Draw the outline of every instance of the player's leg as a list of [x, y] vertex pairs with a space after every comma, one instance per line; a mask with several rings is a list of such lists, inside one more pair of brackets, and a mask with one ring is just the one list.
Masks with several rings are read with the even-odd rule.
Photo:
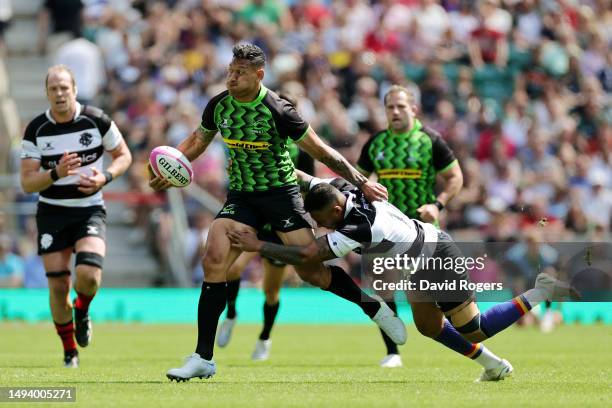
[[[397, 344], [405, 344], [407, 335], [404, 324], [384, 302], [380, 302], [362, 291], [349, 275], [340, 267], [333, 265], [326, 266], [321, 263], [311, 263], [295, 266], [296, 271], [302, 280], [345, 299], [357, 305]], [[303, 228], [297, 230], [277, 233], [285, 245], [306, 245], [314, 240], [314, 234], [311, 229]]]
[[252, 360], [267, 360], [269, 356], [271, 345], [270, 335], [280, 306], [280, 289], [285, 275], [286, 265], [280, 262], [263, 258], [264, 274], [263, 285], [263, 289], [265, 296], [265, 300], [263, 306], [263, 312], [264, 320], [262, 330], [257, 341], [255, 349], [252, 355]]
[[[380, 366], [384, 368], [393, 368], [402, 367], [402, 362], [398, 347], [382, 330], [380, 330], [386, 349], [386, 355], [380, 362]], [[392, 311], [397, 315], [397, 306], [395, 302], [393, 291], [376, 291], [377, 295], [382, 298]]]
[[74, 337], [74, 324], [72, 316], [72, 304], [70, 298], [71, 281], [70, 270], [70, 263], [72, 248], [66, 248], [66, 249], [49, 253], [42, 254], [42, 258], [48, 280], [50, 308], [52, 317], [57, 333], [61, 340], [64, 352], [64, 365], [67, 367], [78, 367], [78, 352]]
[[499, 380], [512, 373], [512, 366], [505, 360], [498, 357], [481, 344], [468, 341], [444, 318], [444, 314], [434, 302], [427, 301], [420, 293], [411, 293], [410, 300], [414, 321], [416, 326], [420, 333], [435, 340], [450, 349], [464, 356], [473, 360], [484, 368], [484, 372], [480, 380]]
[[472, 341], [483, 341], [502, 331], [517, 321], [536, 305], [543, 301], [557, 299], [572, 295], [572, 288], [565, 283], [561, 282], [547, 274], [541, 272], [536, 279], [535, 287], [509, 301], [501, 303], [491, 308], [484, 313], [480, 313], [479, 309], [475, 302], [469, 300], [446, 312], [446, 316], [457, 329], [468, 339]]
[[227, 274], [227, 307], [226, 318], [219, 326], [217, 334], [217, 345], [220, 347], [224, 347], [228, 345], [231, 338], [231, 335], [236, 322], [236, 301], [240, 288], [241, 274], [251, 260], [257, 256], [257, 253], [253, 253], [243, 252], [230, 267]]
[[226, 305], [227, 299], [227, 291], [226, 274], [230, 267], [240, 255], [240, 251], [232, 247], [227, 235], [227, 231], [234, 230], [254, 229], [247, 225], [228, 218], [216, 218], [211, 225], [202, 262], [204, 273], [204, 279], [198, 305], [198, 337], [195, 351], [181, 368], [170, 369], [167, 373], [167, 377], [172, 380], [185, 381], [193, 377], [208, 378], [216, 373], [216, 365], [212, 359], [216, 331], [219, 318]]
[[75, 337], [79, 346], [85, 347], [90, 343], [92, 335], [92, 326], [89, 314], [89, 306], [100, 287], [103, 263], [106, 250], [105, 238], [106, 212], [100, 208], [93, 211], [82, 219], [74, 231], [76, 241], [75, 246], [75, 270], [76, 274], [75, 289], [77, 296], [74, 303]]
[[[359, 287], [340, 267], [334, 266], [325, 267], [321, 262], [294, 266], [296, 271], [302, 280], [335, 294], [356, 304], [388, 334], [392, 340], [398, 344], [404, 344], [407, 336], [403, 323], [384, 302], [379, 302], [366, 294]], [[255, 203], [261, 214], [271, 225], [273, 231], [276, 231], [279, 237], [285, 245], [307, 245], [314, 241], [315, 237], [311, 227], [311, 222], [307, 219], [303, 201], [298, 186], [294, 185], [276, 191], [260, 199]]]
[[86, 347], [91, 342], [92, 334], [92, 327], [91, 320], [89, 316], [89, 307], [99, 288], [101, 283], [101, 279], [103, 262], [106, 249], [105, 241], [99, 237], [90, 236], [90, 237], [81, 238], [75, 245], [75, 269], [76, 273], [75, 288], [77, 296], [74, 302], [75, 337], [79, 346]]

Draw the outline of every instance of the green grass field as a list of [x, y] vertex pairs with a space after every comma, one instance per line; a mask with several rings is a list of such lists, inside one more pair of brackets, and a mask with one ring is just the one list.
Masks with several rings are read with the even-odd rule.
[[231, 344], [225, 349], [217, 349], [215, 356], [218, 366], [217, 375], [209, 380], [194, 379], [186, 383], [170, 383], [165, 377], [166, 369], [181, 365], [182, 357], [192, 352], [196, 335], [194, 326], [168, 326], [95, 324], [93, 344], [81, 352], [81, 366], [78, 370], [61, 368], [60, 343], [50, 324], [29, 325], [3, 322], [0, 326], [0, 386], [76, 386], [77, 405], [86, 407], [151, 406], [209, 406], [214, 407], [237, 406], [310, 406], [420, 406], [608, 406], [612, 397], [612, 326], [563, 326], [547, 336], [532, 328], [512, 328], [487, 342], [488, 347], [512, 363], [515, 369], [514, 376], [499, 383], [473, 383], [481, 370], [475, 363], [444, 349], [436, 343], [419, 335], [413, 326], [409, 327], [409, 341], [401, 350], [405, 367], [400, 369], [381, 369], [377, 364], [384, 352], [375, 326], [314, 326], [280, 325], [274, 330], [271, 360], [261, 363], [251, 362], [250, 356], [259, 328], [251, 325], [237, 326]]

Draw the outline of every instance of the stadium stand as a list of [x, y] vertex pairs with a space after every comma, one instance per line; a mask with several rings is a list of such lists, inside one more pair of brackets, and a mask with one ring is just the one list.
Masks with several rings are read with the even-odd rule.
[[[260, 45], [268, 55], [269, 74], [264, 82], [270, 89], [280, 89], [288, 83], [297, 83], [304, 101], [299, 108], [318, 133], [350, 159], [355, 159], [369, 134], [385, 123], [383, 110], [364, 103], [357, 84], [361, 78], [374, 78], [373, 94], [377, 99], [395, 82], [415, 90], [420, 99], [425, 122], [440, 132], [457, 154], [465, 176], [465, 186], [446, 211], [441, 223], [459, 239], [494, 237], [512, 241], [523, 240], [537, 217], [555, 221], [554, 228], [543, 228], [543, 241], [609, 239], [612, 211], [612, 125], [610, 45], [612, 41], [611, 16], [605, 1], [429, 0], [334, 1], [228, 0], [209, 2], [190, 0], [143, 1], [84, 0], [82, 36], [98, 46], [104, 58], [107, 80], [94, 102], [110, 112], [126, 137], [135, 159], [127, 179], [129, 191], [147, 195], [145, 164], [150, 148], [162, 144], [175, 145], [199, 123], [201, 110], [210, 97], [223, 88], [224, 70], [231, 57], [231, 44], [244, 39]], [[132, 206], [133, 239], [157, 236], [153, 246], [162, 259], [171, 221], [166, 208], [148, 204], [144, 201]], [[221, 201], [224, 197], [226, 184], [224, 147], [216, 142], [194, 164], [197, 185]], [[190, 221], [202, 206], [190, 196], [184, 198]], [[261, 277], [249, 272], [249, 279], [257, 286]], [[319, 177], [329, 171], [318, 165]], [[195, 284], [201, 272], [194, 275]]]

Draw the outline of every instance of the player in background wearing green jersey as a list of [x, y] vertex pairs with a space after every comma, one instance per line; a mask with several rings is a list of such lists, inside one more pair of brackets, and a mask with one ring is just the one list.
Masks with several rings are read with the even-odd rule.
[[[280, 291], [285, 275], [287, 265], [280, 261], [262, 256], [263, 274], [262, 289], [265, 295], [263, 307], [263, 326], [255, 345], [251, 358], [256, 361], [263, 361], [268, 360], [272, 343], [270, 336], [280, 305]], [[240, 288], [241, 274], [250, 262], [259, 254], [243, 252], [230, 268], [227, 274], [227, 282], [228, 292], [226, 317], [219, 326], [216, 338], [218, 347], [226, 347], [230, 342], [234, 326], [237, 321], [236, 302]], [[296, 143], [290, 142], [288, 146], [290, 157], [296, 168], [308, 174], [314, 174], [314, 160], [307, 154], [300, 150]], [[266, 224], [257, 235], [263, 240], [283, 244], [273, 230], [271, 224]], [[280, 97], [288, 101], [297, 109], [297, 95], [279, 93]]]
[[[375, 175], [380, 183], [387, 188], [390, 202], [409, 217], [438, 225], [440, 212], [460, 190], [463, 184], [463, 175], [453, 152], [437, 132], [423, 125], [416, 117], [417, 107], [410, 90], [394, 84], [384, 96], [385, 111], [388, 123], [388, 128], [372, 136], [364, 146], [357, 164], [360, 171], [366, 176]], [[397, 346], [381, 331], [388, 353], [379, 365], [389, 368], [401, 367], [402, 363]], [[397, 308], [392, 293], [379, 293], [393, 311], [397, 313]], [[436, 179], [438, 175], [442, 180], [442, 190], [436, 196]]]
[[[201, 125], [177, 146], [191, 162], [203, 153], [218, 132], [229, 149], [231, 164], [229, 171], [230, 186], [226, 202], [211, 226], [203, 259], [204, 280], [198, 306], [198, 338], [195, 352], [187, 359], [182, 367], [169, 370], [166, 375], [170, 380], [185, 381], [195, 377], [208, 378], [216, 373], [216, 364], [212, 358], [218, 320], [227, 303], [227, 272], [242, 251], [232, 246], [226, 234], [230, 231], [250, 231], [254, 233], [269, 223], [285, 245], [307, 245], [315, 240], [312, 228], [306, 217], [294, 167], [287, 148], [288, 141], [293, 140], [303, 150], [358, 187], [368, 199], [375, 201], [387, 198], [386, 189], [381, 185], [370, 181], [349, 164], [343, 156], [323, 142], [295, 110], [292, 105], [261, 84], [264, 77], [265, 56], [260, 48], [251, 44], [240, 44], [233, 47], [233, 58], [229, 66], [226, 81], [227, 90], [213, 97], [204, 109]], [[406, 329], [401, 321], [384, 302], [378, 302], [363, 292], [343, 269], [336, 266], [325, 267], [321, 262], [310, 262], [296, 267], [296, 271], [303, 280], [355, 303], [397, 343], [402, 345], [406, 340]], [[170, 187], [170, 183], [162, 178], [152, 176], [149, 185], [157, 191]]]

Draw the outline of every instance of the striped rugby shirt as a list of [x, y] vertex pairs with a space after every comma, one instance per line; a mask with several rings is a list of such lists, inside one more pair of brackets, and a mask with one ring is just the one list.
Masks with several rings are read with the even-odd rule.
[[[92, 106], [83, 106], [77, 103], [75, 117], [71, 122], [57, 123], [53, 118], [49, 110], [33, 119], [27, 126], [23, 140], [21, 158], [39, 160], [41, 164], [41, 171], [47, 171], [57, 165], [64, 152], [77, 153], [81, 159], [81, 166], [78, 173], [92, 175], [91, 168], [95, 167], [100, 171], [104, 171], [104, 151], [111, 151], [119, 146], [123, 138], [115, 123], [100, 109]], [[101, 190], [89, 195], [78, 191], [79, 174], [61, 178], [39, 193], [39, 201], [54, 205], [70, 207], [84, 207], [95, 206], [104, 204]]]
[[422, 253], [427, 256], [431, 255], [435, 249], [439, 230], [431, 224], [422, 222], [408, 217], [388, 201], [368, 201], [360, 190], [342, 178], [330, 179], [322, 179], [314, 177], [309, 185], [310, 189], [321, 183], [329, 183], [342, 192], [347, 199], [345, 209], [344, 218], [334, 231], [326, 235], [328, 244], [332, 252], [339, 258], [343, 257], [351, 251], [361, 254], [364, 250], [370, 253], [381, 253], [393, 251], [397, 253], [409, 253], [416, 256]]

